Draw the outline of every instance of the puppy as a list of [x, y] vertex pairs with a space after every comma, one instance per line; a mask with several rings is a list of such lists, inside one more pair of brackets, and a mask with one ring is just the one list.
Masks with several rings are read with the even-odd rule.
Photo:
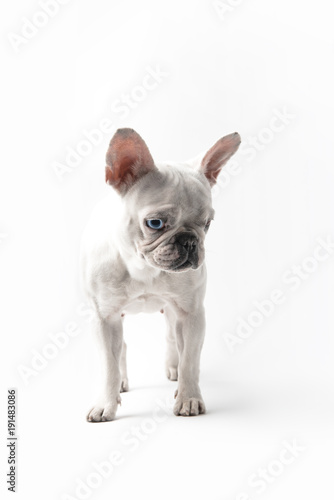
[[166, 373], [169, 380], [178, 380], [174, 410], [175, 415], [189, 416], [205, 413], [205, 407], [199, 386], [199, 364], [205, 329], [205, 314], [203, 305], [206, 283], [204, 240], [214, 215], [211, 196], [211, 190], [222, 167], [237, 150], [241, 141], [238, 132], [228, 135], [217, 141], [197, 164], [185, 164], [155, 163], [144, 141], [133, 129], [125, 128], [118, 130], [112, 138], [107, 152], [105, 173], [106, 181], [112, 188], [110, 195], [97, 206], [82, 238], [81, 256], [84, 286], [95, 311], [94, 329], [101, 348], [105, 384], [96, 405], [88, 412], [87, 420], [91, 422], [109, 421], [114, 419], [120, 399], [120, 392], [129, 390], [126, 363], [126, 345], [123, 340], [123, 315], [141, 312], [164, 312], [167, 324], [167, 342]]

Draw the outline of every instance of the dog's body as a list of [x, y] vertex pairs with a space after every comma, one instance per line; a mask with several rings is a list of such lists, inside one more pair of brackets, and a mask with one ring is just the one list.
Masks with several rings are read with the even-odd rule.
[[238, 148], [240, 141], [238, 134], [232, 134], [218, 141], [204, 157], [200, 165], [155, 164], [143, 140], [132, 129], [120, 129], [112, 139], [107, 155], [106, 179], [118, 192], [118, 196], [114, 193], [97, 206], [85, 231], [81, 250], [84, 285], [95, 309], [95, 329], [100, 341], [106, 384], [99, 400], [86, 417], [91, 421], [113, 420], [120, 400], [119, 392], [128, 391], [128, 381], [126, 368], [126, 346], [123, 340], [122, 324], [124, 315], [130, 313], [163, 311], [167, 322], [167, 341], [166, 374], [169, 379], [179, 381], [174, 410], [175, 415], [196, 415], [206, 411], [199, 387], [199, 360], [204, 337], [205, 319], [203, 304], [206, 282], [206, 271], [204, 263], [204, 238], [213, 217], [210, 188], [214, 183], [222, 166]]

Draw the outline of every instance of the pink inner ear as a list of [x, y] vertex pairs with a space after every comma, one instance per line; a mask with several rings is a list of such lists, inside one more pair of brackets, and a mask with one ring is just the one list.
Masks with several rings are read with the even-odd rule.
[[205, 155], [203, 159], [201, 164], [201, 168], [208, 180], [211, 186], [215, 184], [218, 176], [223, 166], [231, 157], [237, 150], [241, 142], [240, 136], [237, 132], [228, 135], [218, 140], [214, 145]]
[[150, 171], [155, 168], [153, 159], [144, 141], [133, 129], [126, 128], [117, 130], [110, 142], [106, 157], [106, 182], [110, 184], [119, 191], [124, 191], [141, 177]]

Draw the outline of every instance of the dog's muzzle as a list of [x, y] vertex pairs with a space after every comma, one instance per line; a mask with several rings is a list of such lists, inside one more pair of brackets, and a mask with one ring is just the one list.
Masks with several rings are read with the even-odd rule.
[[175, 272], [183, 271], [191, 268], [196, 269], [200, 266], [203, 260], [204, 256], [203, 246], [198, 237], [194, 232], [187, 231], [183, 231], [173, 235], [170, 239], [157, 246], [152, 252], [147, 254], [146, 259], [152, 262], [153, 265], [165, 270]]

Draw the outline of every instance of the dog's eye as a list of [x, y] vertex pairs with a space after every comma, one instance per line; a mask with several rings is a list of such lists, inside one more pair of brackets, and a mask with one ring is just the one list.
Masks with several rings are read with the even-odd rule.
[[206, 224], [205, 225], [205, 230], [208, 230], [210, 226], [211, 222], [211, 220], [208, 220]]
[[165, 225], [165, 223], [160, 219], [149, 219], [146, 221], [146, 225], [152, 229], [157, 229], [155, 230], [162, 229]]

